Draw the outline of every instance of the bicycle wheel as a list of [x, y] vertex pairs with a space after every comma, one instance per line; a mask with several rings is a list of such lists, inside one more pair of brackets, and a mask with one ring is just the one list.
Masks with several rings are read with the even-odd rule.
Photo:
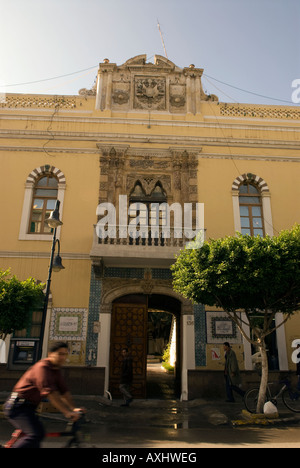
[[247, 410], [251, 413], [256, 413], [257, 403], [258, 402], [259, 388], [253, 388], [249, 390], [248, 390], [245, 395], [244, 398], [244, 403], [246, 407]]
[[296, 390], [294, 391], [288, 388], [286, 388], [282, 394], [282, 398], [283, 402], [287, 408], [293, 412], [300, 413], [300, 392]]

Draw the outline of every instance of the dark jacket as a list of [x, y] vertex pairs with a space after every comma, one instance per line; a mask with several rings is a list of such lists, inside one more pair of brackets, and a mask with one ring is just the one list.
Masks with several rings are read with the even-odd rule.
[[227, 375], [228, 376], [230, 380], [232, 385], [239, 386], [241, 382], [240, 373], [238, 363], [235, 352], [231, 349], [230, 350], [226, 352], [225, 360], [225, 375]]
[[121, 375], [121, 384], [131, 384], [131, 383], [133, 379], [132, 358], [128, 356], [124, 358], [122, 362]]

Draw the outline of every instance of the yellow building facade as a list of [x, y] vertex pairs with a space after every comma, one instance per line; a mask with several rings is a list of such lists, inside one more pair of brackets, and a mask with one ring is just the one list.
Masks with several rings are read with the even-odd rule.
[[[204, 94], [201, 81], [203, 70], [191, 65], [182, 69], [162, 56], [156, 56], [152, 64], [142, 54], [120, 65], [105, 60], [100, 64], [96, 86], [90, 90], [81, 90], [77, 96], [27, 95], [7, 94], [0, 103], [0, 130], [1, 186], [0, 209], [2, 219], [0, 257], [0, 267], [23, 279], [31, 277], [46, 283], [53, 234], [44, 224], [58, 198], [63, 225], [57, 230], [64, 270], [58, 273], [53, 272], [42, 353], [46, 355], [49, 343], [58, 340], [69, 341], [69, 367], [98, 369], [103, 377], [103, 386], [97, 393], [109, 391], [116, 395], [120, 368], [120, 350], [127, 345], [133, 354], [135, 375], [134, 390], [137, 397], [147, 397], [147, 355], [155, 353], [158, 342], [149, 341], [149, 313], [171, 315], [175, 346], [175, 372], [181, 399], [191, 398], [205, 372], [223, 371], [223, 341], [229, 341], [237, 353], [242, 371], [251, 371], [253, 351], [224, 312], [201, 305], [195, 306], [174, 292], [169, 268], [196, 228], [207, 238], [216, 238], [241, 232], [253, 235], [274, 235], [300, 221], [298, 202], [300, 198], [300, 112], [296, 107], [221, 103], [216, 96]], [[270, 369], [279, 371], [296, 370], [292, 358], [292, 341], [300, 337], [300, 318], [296, 315], [277, 331], [269, 344]], [[28, 330], [8, 338], [2, 360], [12, 368], [22, 369], [31, 359], [27, 339], [38, 346], [39, 336]], [[150, 212], [153, 205], [166, 207], [158, 212]], [[103, 235], [104, 220], [111, 230]]]

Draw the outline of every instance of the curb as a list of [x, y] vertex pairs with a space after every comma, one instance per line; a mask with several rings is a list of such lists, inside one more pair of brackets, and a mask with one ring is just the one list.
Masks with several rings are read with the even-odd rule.
[[293, 416], [285, 418], [279, 418], [279, 414], [275, 413], [272, 417], [268, 417], [263, 414], [254, 414], [244, 410], [242, 412], [242, 417], [245, 419], [236, 420], [232, 420], [231, 422], [233, 426], [262, 425], [266, 426], [267, 425], [271, 425], [294, 422], [295, 423], [300, 421], [300, 417]]

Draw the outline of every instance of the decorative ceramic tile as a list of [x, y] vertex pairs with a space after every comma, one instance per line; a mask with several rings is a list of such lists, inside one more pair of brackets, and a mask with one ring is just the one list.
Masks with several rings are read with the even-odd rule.
[[152, 270], [151, 268], [152, 278], [155, 279], [160, 279], [171, 280], [172, 278], [172, 273], [170, 269], [153, 268]]
[[228, 316], [225, 312], [207, 312], [207, 343], [223, 343], [224, 341], [228, 341], [232, 344], [239, 344], [242, 342], [242, 338], [237, 326]]
[[52, 310], [50, 328], [50, 340], [55, 341], [63, 340], [74, 341], [82, 341], [86, 339], [87, 333], [87, 309], [81, 308], [53, 308]]
[[142, 268], [133, 268], [113, 267], [105, 267], [104, 270], [104, 277], [125, 278], [138, 278], [142, 279], [144, 276], [144, 269]]
[[92, 266], [91, 270], [90, 293], [89, 303], [88, 320], [87, 332], [86, 351], [86, 365], [93, 366], [97, 366], [98, 337], [98, 333], [95, 333], [95, 329], [94, 324], [99, 321], [100, 310], [101, 296], [101, 288], [102, 284], [101, 280], [95, 277], [94, 270]]
[[195, 335], [195, 361], [196, 367], [202, 366], [206, 366], [206, 318], [205, 309], [204, 305], [200, 304], [196, 304], [194, 307], [194, 313]]

